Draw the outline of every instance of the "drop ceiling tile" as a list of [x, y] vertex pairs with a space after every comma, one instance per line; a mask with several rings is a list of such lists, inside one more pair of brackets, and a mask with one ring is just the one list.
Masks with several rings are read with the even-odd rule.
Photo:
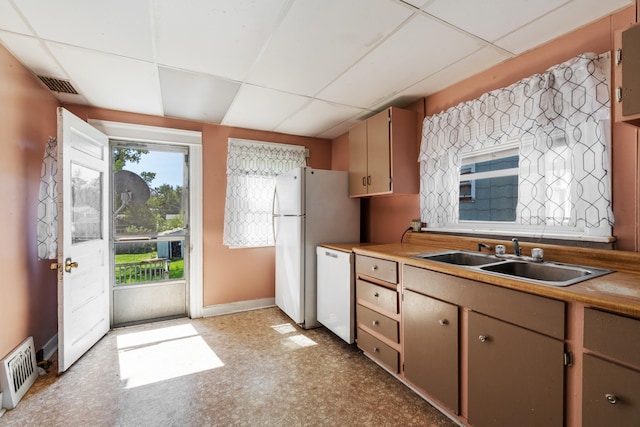
[[418, 8], [422, 8], [429, 0], [402, 0], [403, 2], [408, 4], [414, 7]]
[[97, 107], [144, 114], [163, 115], [157, 70], [155, 66], [146, 62], [129, 59], [119, 56], [101, 53], [90, 50], [53, 43], [47, 43], [50, 50], [60, 63], [65, 64], [65, 68], [79, 93], [87, 98], [90, 104]]
[[153, 60], [153, 50], [149, 1], [112, 0], [104, 1], [70, 0], [48, 1], [16, 1], [19, 8], [39, 37], [47, 40], [145, 60]]
[[315, 0], [304, 0], [293, 3], [285, 19], [269, 42], [267, 47], [254, 67], [247, 81], [254, 84], [312, 96], [318, 92], [369, 51], [371, 47], [380, 42], [413, 13], [410, 8], [387, 0], [324, 0], [320, 2]]
[[12, 54], [18, 60], [35, 74], [47, 76], [65, 80], [69, 79], [68, 75], [54, 59], [43, 43], [33, 37], [2, 31], [0, 31], [0, 41]]
[[360, 122], [359, 120], [355, 119], [350, 119], [334, 127], [326, 130], [315, 136], [321, 138], [330, 139], [334, 139], [348, 132], [350, 128], [354, 126]]
[[487, 46], [475, 52], [455, 63], [441, 70], [399, 93], [398, 96], [402, 98], [415, 99], [435, 93], [467, 78], [479, 73], [512, 57], [505, 52], [490, 46]]
[[305, 106], [292, 116], [287, 119], [274, 130], [279, 132], [300, 135], [315, 136], [321, 133], [327, 129], [333, 128], [344, 122], [352, 119], [363, 113], [362, 109], [331, 103], [319, 100], [314, 100]]
[[155, 21], [157, 58], [160, 64], [191, 70], [239, 81], [244, 81], [251, 66], [282, 17], [289, 2], [285, 0], [258, 1], [250, 0], [190, 0], [187, 8], [183, 2], [156, 0], [155, 5]]
[[483, 39], [492, 42], [503, 36], [567, 3], [572, 0], [485, 0], [481, 1], [475, 0], [435, 0], [430, 2], [423, 8], [426, 12], [470, 33], [474, 34]]
[[402, 28], [387, 40], [318, 95], [319, 98], [334, 102], [366, 108], [376, 105], [437, 71], [479, 49], [484, 45], [478, 40], [424, 15], [416, 15]]
[[31, 35], [32, 33], [21, 17], [16, 11], [9, 0], [0, 0], [0, 28], [12, 32]]
[[207, 75], [160, 67], [159, 74], [164, 114], [168, 116], [212, 123], [220, 123], [224, 117], [240, 86], [239, 83], [215, 78]]
[[512, 33], [496, 41], [496, 45], [516, 54], [520, 54], [535, 47], [612, 13], [623, 8], [634, 4], [634, 0], [576, 0], [557, 10], [552, 14], [547, 15]]
[[223, 125], [263, 130], [273, 130], [282, 122], [311, 100], [305, 97], [290, 94], [266, 88], [245, 84], [240, 89], [227, 114], [222, 122]]

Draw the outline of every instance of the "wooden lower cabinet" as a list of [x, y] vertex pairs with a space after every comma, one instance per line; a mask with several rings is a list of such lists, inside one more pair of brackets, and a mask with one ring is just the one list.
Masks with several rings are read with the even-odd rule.
[[583, 408], [582, 412], [583, 426], [588, 427], [614, 426], [618, 427], [635, 426], [640, 425], [640, 372], [622, 366], [599, 358], [590, 354], [585, 354], [583, 367]]
[[406, 289], [403, 293], [404, 361], [404, 375], [406, 379], [442, 403], [455, 413], [459, 415], [459, 347], [458, 343], [459, 325], [458, 307], [454, 305], [431, 298]]
[[562, 426], [564, 422], [564, 367], [563, 362], [564, 342], [475, 312], [469, 312], [468, 325], [468, 420], [471, 425], [482, 427], [491, 426], [521, 426]]

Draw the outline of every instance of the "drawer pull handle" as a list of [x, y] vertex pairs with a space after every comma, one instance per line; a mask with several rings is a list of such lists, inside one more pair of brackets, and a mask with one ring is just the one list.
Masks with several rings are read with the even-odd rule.
[[607, 400], [610, 404], [616, 404], [617, 402], [617, 398], [615, 395], [611, 394], [605, 394], [605, 396]]
[[373, 352], [376, 353], [380, 351], [381, 350], [377, 347], [373, 347]]
[[372, 271], [376, 271], [378, 270], [378, 266], [377, 265], [373, 265], [375, 266], [372, 266]]
[[374, 295], [374, 297], [377, 297], [375, 298], [379, 297], [379, 293], [377, 291]]
[[488, 341], [489, 337], [485, 335], [480, 335], [479, 337], [479, 341], [484, 343], [484, 342]]
[[372, 324], [375, 326], [379, 325], [379, 321], [377, 320], [373, 320]]
[[441, 319], [437, 322], [442, 326], [448, 325], [448, 323], [449, 323], [447, 319]]

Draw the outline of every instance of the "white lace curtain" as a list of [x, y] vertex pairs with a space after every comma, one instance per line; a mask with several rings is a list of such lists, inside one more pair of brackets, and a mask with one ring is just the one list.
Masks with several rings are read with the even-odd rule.
[[610, 134], [610, 116], [608, 74], [610, 56], [586, 53], [507, 87], [484, 94], [478, 99], [460, 104], [436, 115], [425, 118], [419, 159], [421, 166], [421, 216], [423, 221], [435, 227], [458, 223], [459, 183], [461, 162], [463, 154], [496, 148], [502, 144], [518, 141], [520, 158], [516, 223], [530, 225], [581, 227], [595, 235], [609, 235], [613, 220], [611, 201], [608, 146]]
[[54, 137], [49, 137], [43, 158], [41, 169], [41, 180], [39, 189], [38, 208], [37, 239], [37, 250], [39, 259], [57, 259], [58, 227], [58, 198], [57, 175], [57, 139]]
[[272, 229], [272, 207], [276, 176], [297, 167], [305, 166], [306, 158], [306, 147], [291, 145], [269, 143], [235, 139], [229, 139], [228, 144], [227, 173], [227, 184], [224, 223], [223, 243], [230, 247], [252, 247], [269, 246], [274, 244]]

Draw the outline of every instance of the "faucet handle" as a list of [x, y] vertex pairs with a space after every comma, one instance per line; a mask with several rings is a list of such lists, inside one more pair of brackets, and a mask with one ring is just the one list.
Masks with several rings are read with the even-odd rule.
[[496, 245], [495, 247], [495, 251], [496, 255], [504, 255], [506, 251], [506, 247], [503, 245]]
[[533, 248], [532, 251], [532, 258], [537, 261], [542, 261], [543, 259], [543, 253], [544, 255], [543, 249], [539, 248]]

